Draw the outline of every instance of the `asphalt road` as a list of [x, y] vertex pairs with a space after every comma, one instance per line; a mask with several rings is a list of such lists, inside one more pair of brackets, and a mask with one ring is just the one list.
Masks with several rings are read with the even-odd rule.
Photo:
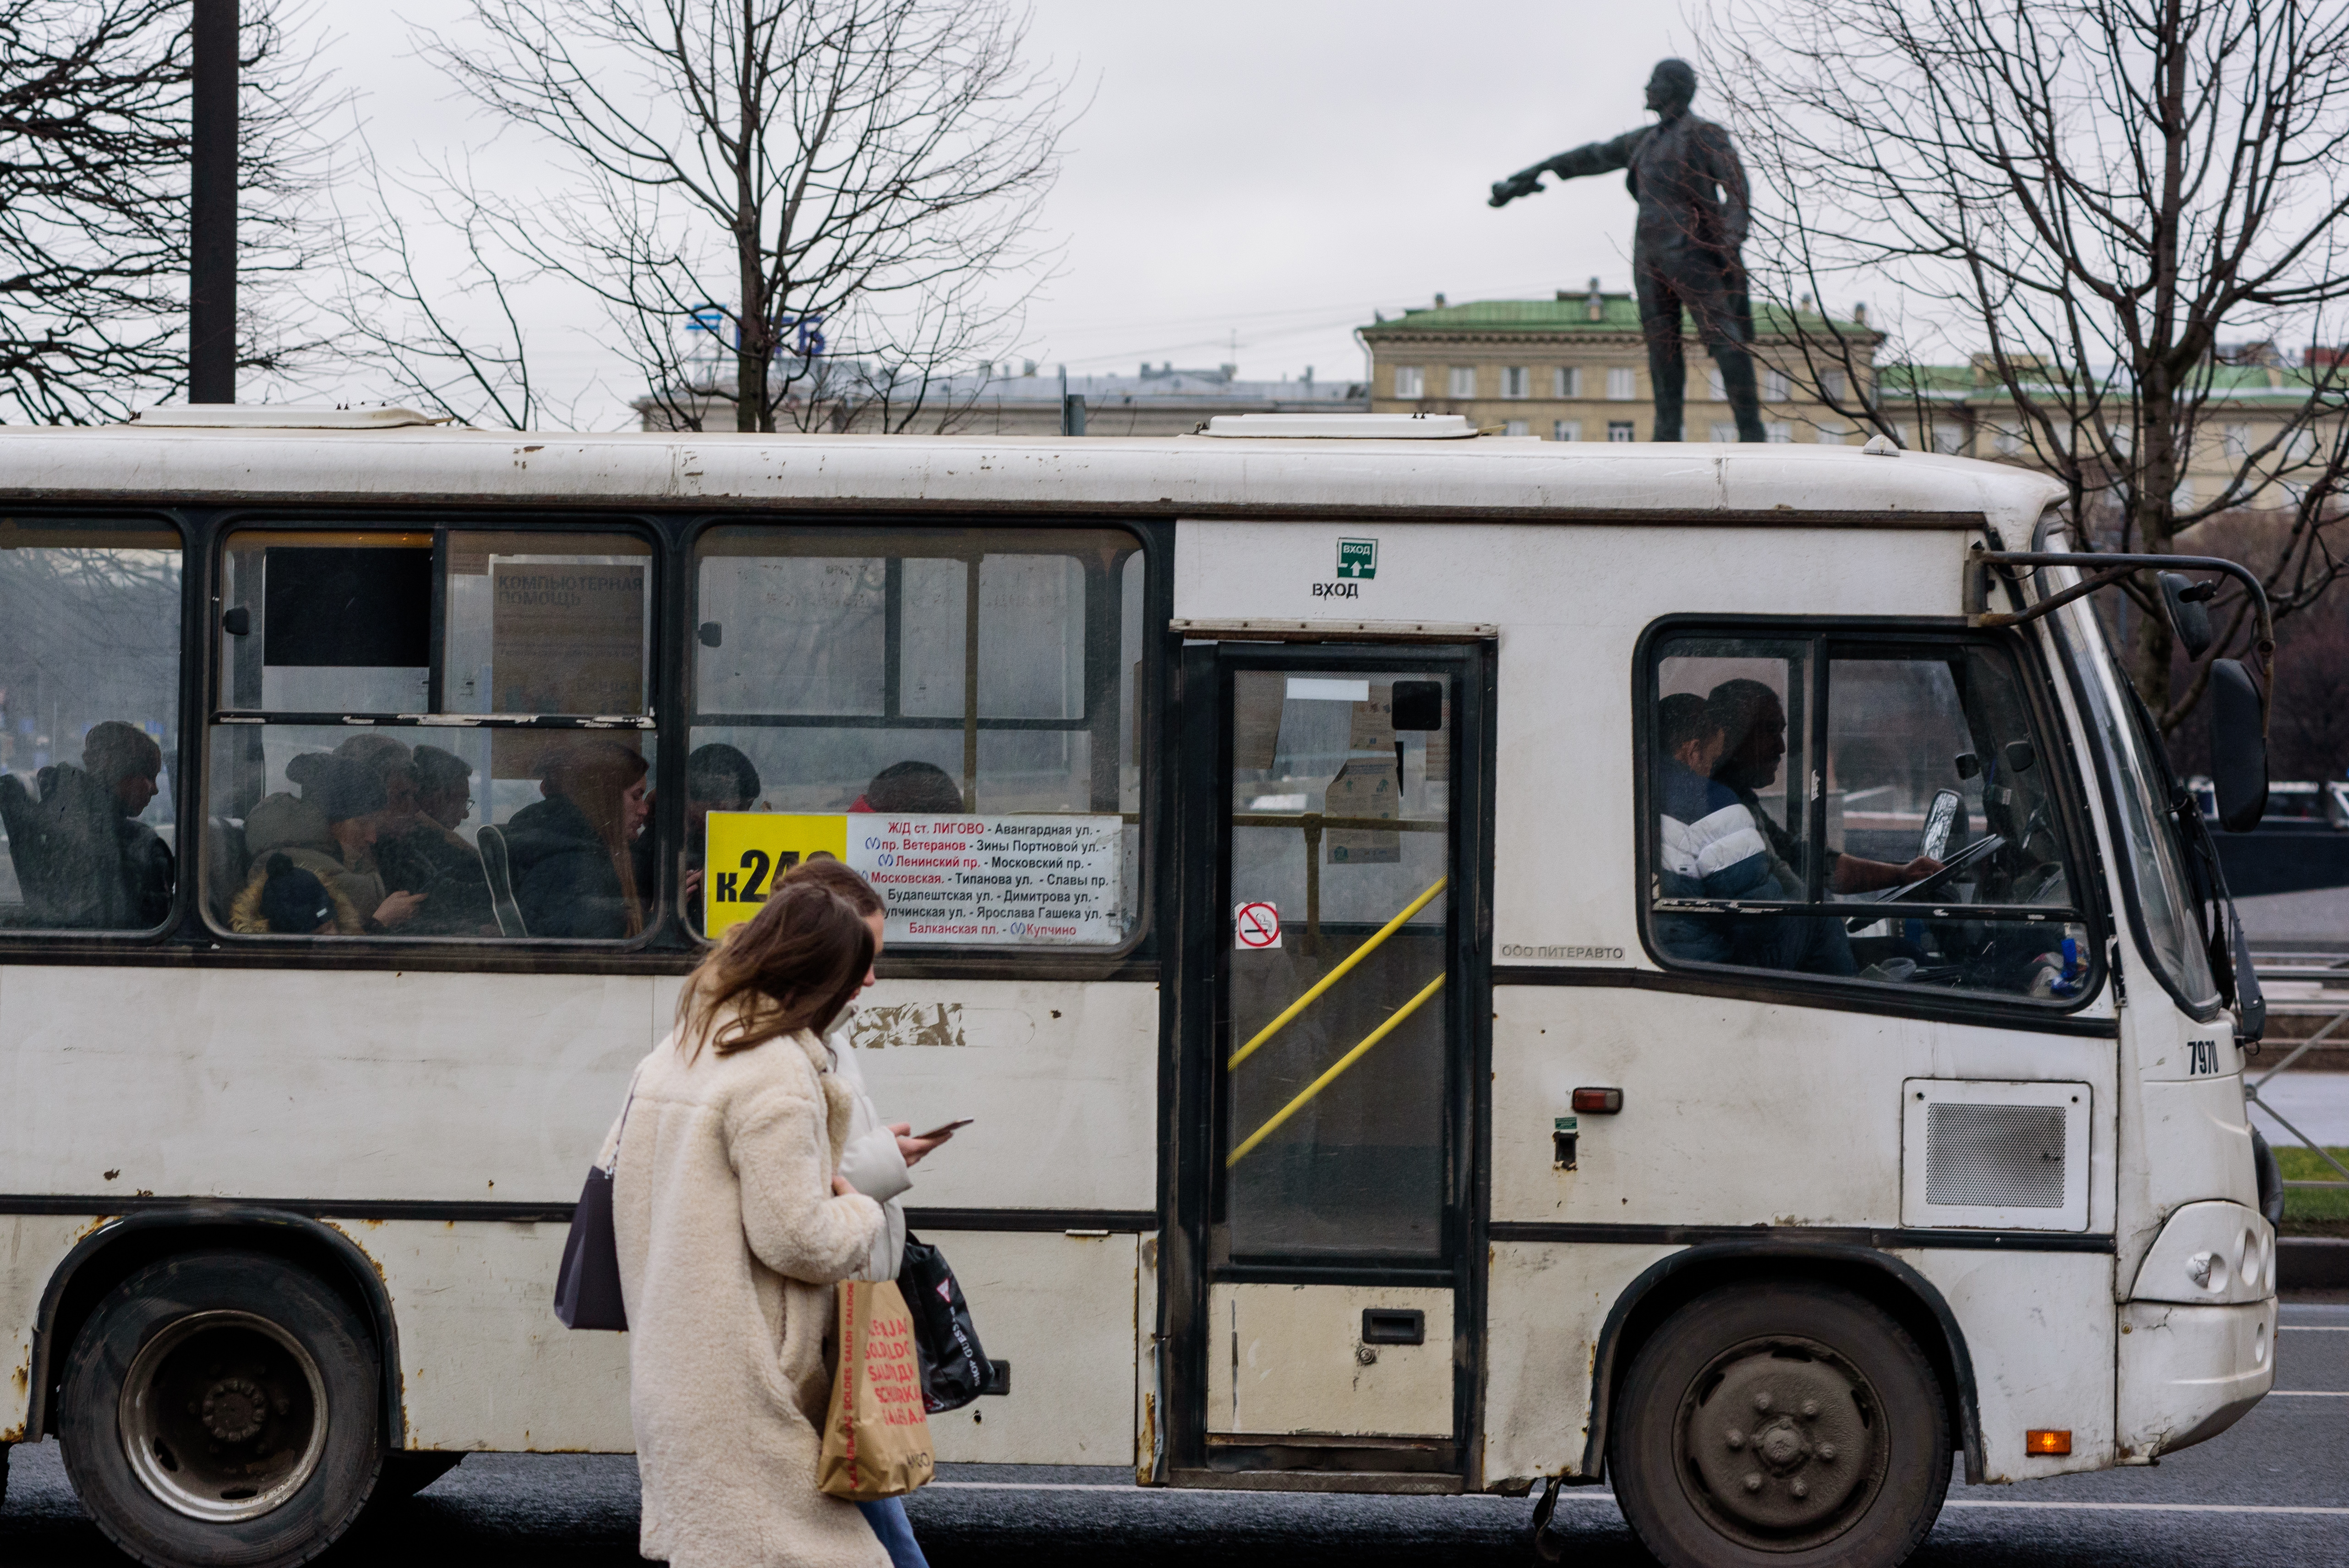
[[[2062, 1562], [2069, 1568], [2192, 1568], [2262, 1563], [2349, 1568], [2349, 1304], [2287, 1305], [2278, 1343], [2279, 1390], [2228, 1434], [2154, 1467], [2010, 1488], [1952, 1488], [1950, 1504], [1915, 1563], [1921, 1568], [1990, 1568]], [[999, 1562], [1036, 1568], [1185, 1563], [1205, 1548], [1221, 1568], [1454, 1564], [1523, 1568], [1530, 1560], [1529, 1498], [1402, 1499], [1137, 1491], [1117, 1470], [951, 1466], [911, 1504], [916, 1530], [936, 1568]], [[328, 1560], [330, 1565], [465, 1568], [617, 1568], [636, 1563], [635, 1466], [624, 1457], [476, 1456]], [[52, 1443], [18, 1450], [0, 1524], [0, 1562], [11, 1568], [114, 1568], [126, 1563], [79, 1512]], [[1648, 1563], [1603, 1491], [1568, 1491], [1558, 1513], [1575, 1568]]]

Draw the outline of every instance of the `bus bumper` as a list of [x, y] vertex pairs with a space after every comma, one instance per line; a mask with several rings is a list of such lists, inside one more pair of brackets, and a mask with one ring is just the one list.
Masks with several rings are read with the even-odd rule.
[[2246, 1413], [2272, 1386], [2277, 1302], [2272, 1298], [2233, 1305], [2182, 1305], [2129, 1301], [2119, 1307], [2116, 1459], [2122, 1464], [2141, 1464], [2218, 1435]]

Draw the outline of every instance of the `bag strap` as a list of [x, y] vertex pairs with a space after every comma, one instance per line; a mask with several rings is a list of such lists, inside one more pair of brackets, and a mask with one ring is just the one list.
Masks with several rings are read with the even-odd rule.
[[610, 1175], [616, 1172], [620, 1146], [624, 1140], [626, 1122], [631, 1109], [643, 1066], [641, 1061], [632, 1076], [616, 1134], [613, 1140], [612, 1161], [608, 1166], [600, 1165], [596, 1167]]

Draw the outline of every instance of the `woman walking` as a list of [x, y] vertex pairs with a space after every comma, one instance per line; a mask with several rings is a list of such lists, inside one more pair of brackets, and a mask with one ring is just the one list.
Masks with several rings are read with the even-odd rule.
[[830, 1383], [824, 1343], [835, 1322], [833, 1284], [865, 1271], [886, 1229], [881, 1204], [855, 1191], [835, 1170], [858, 1107], [823, 1037], [870, 978], [879, 935], [854, 902], [812, 881], [789, 881], [706, 959], [687, 982], [674, 1034], [639, 1064], [628, 1105], [616, 1127], [615, 1226], [631, 1336], [631, 1409], [644, 1490], [640, 1550], [678, 1568], [884, 1568], [893, 1558], [865, 1514], [818, 1491], [818, 1468]]

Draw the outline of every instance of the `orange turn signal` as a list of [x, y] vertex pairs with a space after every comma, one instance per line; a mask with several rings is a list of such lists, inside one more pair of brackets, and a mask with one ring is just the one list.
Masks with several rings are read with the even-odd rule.
[[2027, 1429], [2025, 1446], [2027, 1454], [2034, 1456], [2069, 1456], [2072, 1451], [2072, 1433], [2067, 1429]]

